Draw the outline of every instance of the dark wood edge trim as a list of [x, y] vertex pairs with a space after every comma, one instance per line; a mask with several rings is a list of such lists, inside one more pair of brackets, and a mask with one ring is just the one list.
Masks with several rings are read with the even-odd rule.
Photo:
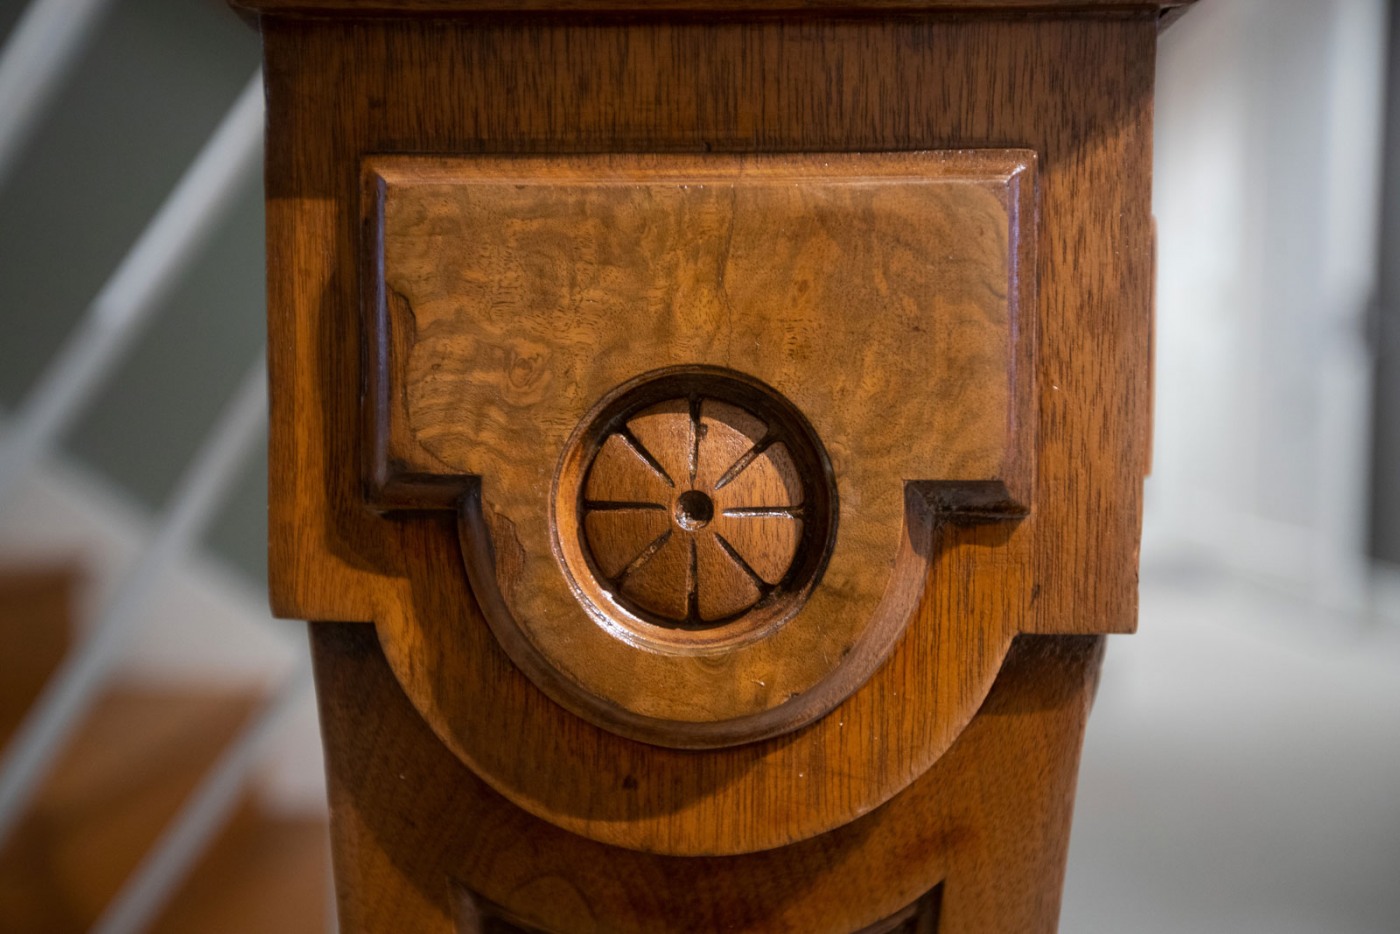
[[615, 16], [647, 15], [692, 16], [825, 16], [925, 14], [963, 14], [992, 15], [1053, 14], [1101, 15], [1124, 14], [1162, 14], [1173, 18], [1197, 0], [707, 0], [479, 0], [229, 0], [231, 6], [247, 19], [255, 22], [258, 17], [449, 18], [506, 14]]
[[384, 282], [382, 229], [386, 180], [375, 168], [372, 161], [366, 161], [361, 170], [361, 200], [359, 216], [362, 227], [359, 270], [361, 302], [361, 400], [362, 404], [361, 439], [362, 474], [367, 497], [376, 508], [381, 504], [396, 472], [389, 463], [390, 400], [388, 394], [393, 362]]
[[1190, 8], [1190, 6], [1194, 4], [1195, 0], [1189, 0], [1189, 2], [1178, 5], [1165, 8], [1160, 11], [1158, 22], [1159, 32], [1164, 31], [1182, 17]]
[[1038, 154], [1031, 150], [1009, 150], [1019, 160], [1007, 176], [1008, 212], [1008, 236], [1012, 245], [1010, 258], [1013, 283], [1010, 298], [1011, 356], [1007, 436], [1010, 440], [1010, 448], [1001, 479], [1012, 507], [998, 510], [1023, 515], [1031, 510], [1036, 473], [1036, 454], [1039, 431], [1039, 388], [1036, 361], [1040, 313], [1039, 276], [1040, 200], [1038, 178]]

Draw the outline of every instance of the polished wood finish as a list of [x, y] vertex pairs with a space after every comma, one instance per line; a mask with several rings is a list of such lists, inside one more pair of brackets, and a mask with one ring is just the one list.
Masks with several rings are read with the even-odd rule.
[[[144, 688], [118, 684], [107, 690], [77, 729], [0, 854], [0, 930], [8, 934], [61, 934], [89, 931], [123, 884], [127, 881], [258, 706], [253, 692]], [[269, 815], [250, 798], [217, 836], [151, 928], [152, 934], [246, 934], [297, 934], [324, 929], [329, 843], [324, 819]], [[60, 564], [0, 569], [0, 743], [7, 741], [66, 652], [84, 579], [79, 567]]]
[[252, 14], [286, 15], [328, 13], [356, 15], [396, 15], [510, 13], [582, 13], [601, 14], [658, 12], [712, 14], [786, 13], [791, 14], [911, 13], [1022, 13], [1167, 13], [1190, 6], [1197, 0], [231, 0], [235, 6]]
[[[731, 745], [790, 731], [826, 713], [868, 679], [913, 618], [929, 564], [929, 527], [942, 520], [1013, 521], [1027, 514], [1032, 465], [1034, 157], [1015, 151], [946, 154], [371, 160], [368, 171], [371, 360], [371, 477], [386, 506], [421, 509], [464, 502], [461, 541], [476, 600], [511, 658], [557, 702], [611, 730], [654, 743], [687, 747]], [[381, 635], [406, 688], [460, 755], [480, 763], [479, 740], [458, 730], [496, 688], [475, 657], [443, 654], [448, 634], [420, 615]], [[617, 482], [618, 444], [663, 488], [716, 496], [735, 508], [803, 506], [807, 540], [785, 542], [783, 516], [717, 517], [748, 558], [679, 523], [670, 495]], [[619, 593], [596, 566], [599, 511], [591, 539], [578, 528], [590, 503], [616, 507], [661, 498], [665, 527], [615, 560], [632, 575]], [[755, 589], [741, 619], [701, 627], [699, 577], [727, 572]], [[893, 735], [940, 715], [931, 692], [912, 690], [878, 730]], [[930, 750], [850, 805], [872, 807], [925, 769], [938, 750]], [[803, 491], [761, 488], [765, 471], [799, 473]], [[550, 793], [499, 778], [504, 791], [523, 804]], [[555, 747], [561, 729], [547, 722], [521, 731]], [[736, 428], [709, 427], [705, 406], [728, 413]], [[749, 780], [727, 781], [735, 795], [750, 795]], [[611, 740], [587, 736], [584, 757]], [[591, 784], [591, 765], [566, 784]], [[775, 534], [776, 554], [754, 550]], [[755, 584], [782, 584], [763, 599]], [[659, 550], [630, 567], [653, 540]], [[965, 720], [971, 709], [940, 714]]]
[[54, 565], [0, 570], [0, 748], [8, 743], [52, 673], [58, 668], [70, 646], [75, 598], [81, 575], [76, 567]]
[[[746, 931], [850, 932], [916, 923], [946, 931], [1053, 931], [1078, 751], [1103, 634], [1134, 629], [1142, 477], [1146, 466], [1151, 291], [1150, 118], [1158, 3], [845, 5], [824, 10], [735, 3], [707, 15], [612, 16], [624, 6], [546, 5], [554, 15], [506, 15], [491, 5], [264, 4], [257, 7], [267, 55], [273, 600], [279, 614], [325, 621], [312, 626], [331, 784], [342, 925], [349, 930]], [[769, 532], [752, 559], [793, 585], [768, 603], [729, 578], [700, 611], [700, 536], [679, 496], [718, 487], [667, 460], [694, 446], [707, 416], [733, 454], [772, 414], [720, 377], [756, 380], [804, 416], [829, 460], [839, 519], [827, 570], [808, 579], [783, 571], [822, 551]], [[869, 334], [891, 350], [865, 361], [861, 305], [832, 299], [847, 282], [855, 295], [911, 298], [894, 328]], [[819, 391], [889, 362], [891, 386], [861, 394], [848, 424]], [[892, 173], [916, 206], [859, 210], [849, 183]], [[784, 353], [785, 311], [834, 322], [829, 340]], [[797, 454], [760, 500], [821, 490], [820, 476]], [[1006, 240], [988, 246], [951, 219], [980, 198]], [[626, 574], [668, 532], [696, 552], [670, 551], [629, 590]], [[664, 515], [606, 527], [589, 503], [633, 503]], [[686, 480], [673, 496], [646, 486], [650, 461]], [[588, 330], [588, 309], [560, 296], [610, 307], [614, 330]], [[739, 180], [750, 169], [791, 183], [783, 196]], [[971, 194], [939, 195], [946, 165], [976, 166], [956, 176]], [[829, 196], [837, 207], [824, 242], [811, 205]], [[731, 227], [742, 249], [725, 257], [715, 244]], [[961, 345], [927, 337], [943, 328], [973, 336]], [[680, 368], [688, 389], [649, 382]], [[940, 272], [928, 259], [952, 251], [963, 259]], [[767, 628], [766, 609], [796, 594]]]
[[342, 928], [354, 931], [565, 931], [583, 934], [655, 934], [662, 931], [842, 932], [848, 934], [903, 914], [941, 880], [938, 930], [995, 934], [1052, 930], [1058, 906], [1078, 750], [1101, 658], [1101, 637], [1021, 637], [978, 716], [934, 767], [881, 809], [828, 834], [782, 848], [725, 858], [663, 856], [596, 843], [537, 819], [504, 800], [437, 741], [399, 687], [368, 627], [324, 624], [313, 628], [323, 726], [332, 757], [329, 773]]
[[331, 901], [327, 896], [330, 856], [326, 819], [270, 811], [265, 804], [251, 799], [240, 807], [151, 926], [151, 934], [316, 934], [327, 930]]

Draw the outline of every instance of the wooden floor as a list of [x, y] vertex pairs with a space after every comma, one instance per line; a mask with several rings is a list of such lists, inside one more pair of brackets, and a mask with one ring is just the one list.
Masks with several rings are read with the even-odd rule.
[[[260, 698], [246, 693], [118, 687], [106, 692], [73, 738], [16, 831], [0, 853], [0, 930], [8, 934], [62, 934], [87, 930], [255, 708]], [[273, 934], [326, 930], [328, 846], [324, 820], [274, 817], [248, 799], [188, 877], [153, 930], [161, 932], [262, 932]], [[65, 591], [73, 579], [56, 570], [40, 574], [0, 576], [0, 730], [11, 731], [60, 657], [67, 639], [54, 639], [54, 632], [67, 632]]]
[[328, 931], [327, 912], [330, 900], [330, 869], [326, 822], [302, 818], [280, 818], [261, 813], [250, 803], [232, 822], [217, 845], [209, 852], [152, 930], [153, 934], [263, 934], [297, 934]]
[[62, 565], [21, 571], [0, 569], [0, 747], [7, 743], [23, 716], [42, 688], [46, 678], [58, 665], [69, 647], [71, 621], [73, 617], [72, 600], [77, 580], [76, 571]]

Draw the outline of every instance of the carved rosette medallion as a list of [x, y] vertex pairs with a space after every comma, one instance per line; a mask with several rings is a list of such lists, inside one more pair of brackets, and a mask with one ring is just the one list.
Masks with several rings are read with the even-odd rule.
[[736, 374], [709, 368], [678, 368], [636, 380], [598, 405], [572, 443], [584, 449], [565, 459], [560, 483], [576, 486], [574, 535], [561, 537], [559, 548], [579, 593], [597, 618], [651, 642], [676, 645], [725, 644], [770, 630], [791, 615], [816, 583], [835, 532], [835, 491], [829, 464], [812, 430], [794, 407], [770, 388]]

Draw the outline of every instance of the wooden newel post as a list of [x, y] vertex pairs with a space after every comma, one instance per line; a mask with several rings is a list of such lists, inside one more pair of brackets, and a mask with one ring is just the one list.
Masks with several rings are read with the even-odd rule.
[[1056, 926], [1078, 755], [1104, 636], [1134, 629], [1141, 486], [1148, 459], [1153, 259], [1150, 174], [1154, 47], [1166, 3], [1104, 0], [240, 0], [264, 35], [268, 102], [267, 198], [270, 288], [272, 592], [278, 614], [310, 620], [328, 763], [341, 926], [347, 931], [721, 932], [1051, 931]]

